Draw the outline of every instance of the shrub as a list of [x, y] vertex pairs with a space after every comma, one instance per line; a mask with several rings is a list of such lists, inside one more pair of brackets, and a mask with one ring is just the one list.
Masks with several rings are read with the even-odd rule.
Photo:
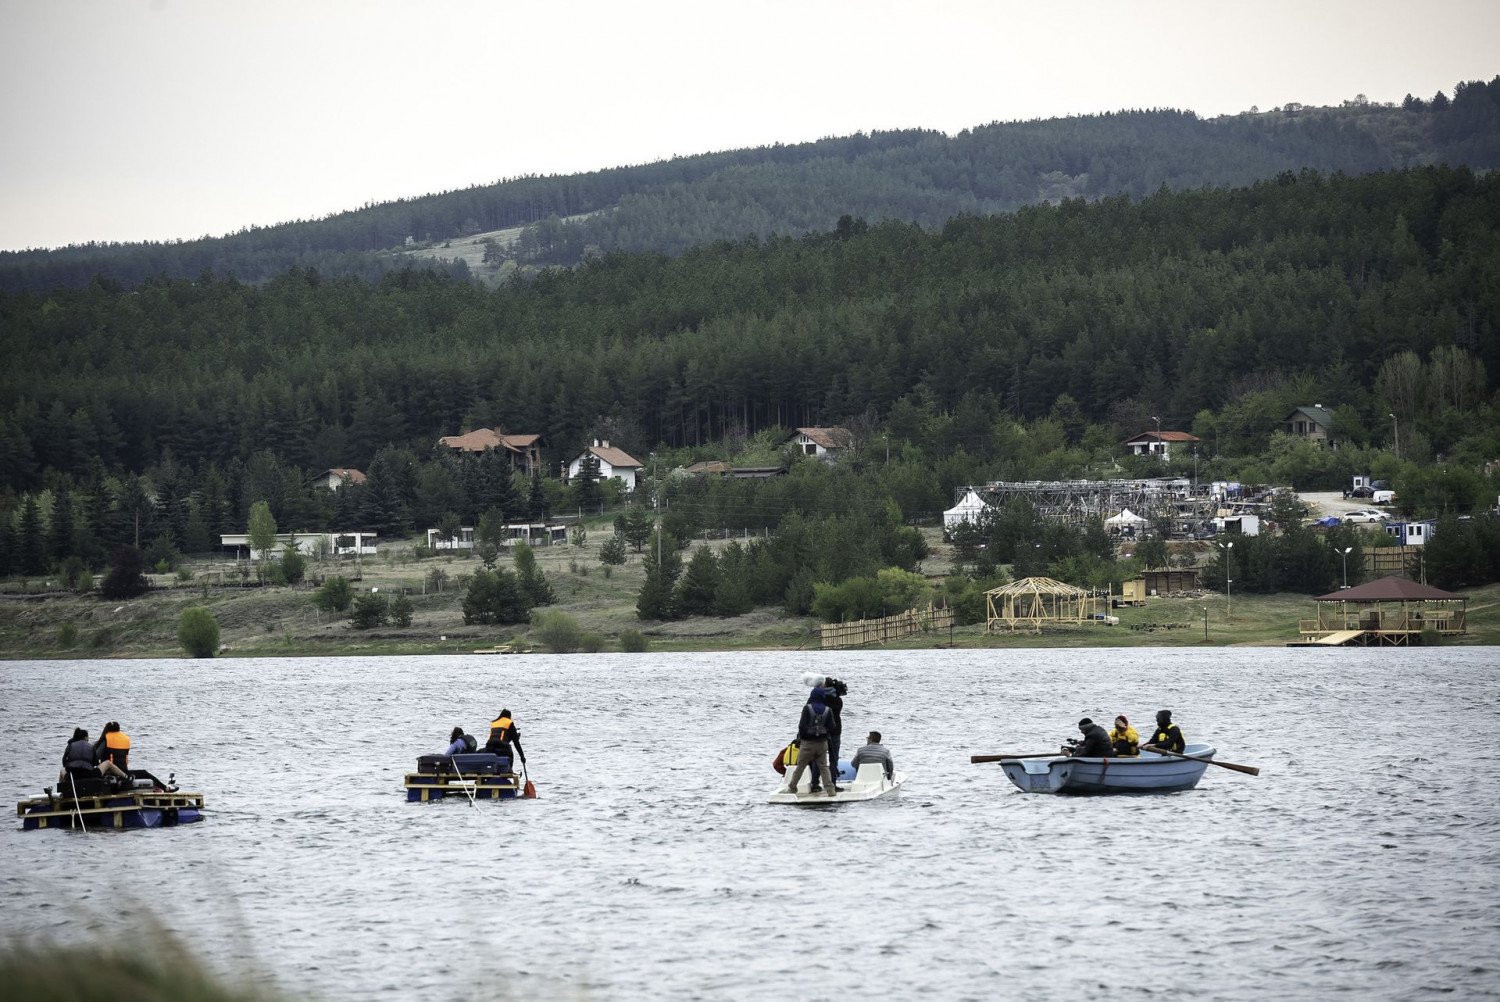
[[565, 613], [552, 610], [544, 610], [534, 614], [532, 618], [532, 633], [535, 639], [554, 653], [572, 653], [580, 647], [583, 639], [582, 632], [576, 621]]
[[189, 655], [196, 658], [212, 657], [219, 647], [220, 628], [215, 618], [209, 610], [199, 607], [185, 609], [180, 620], [177, 633], [179, 642]]
[[280, 562], [281, 576], [285, 584], [293, 585], [302, 581], [306, 572], [306, 559], [294, 544], [289, 543], [285, 546]]
[[315, 594], [313, 600], [316, 606], [326, 612], [343, 612], [349, 609], [353, 599], [352, 587], [349, 581], [341, 576], [335, 576], [325, 581]]
[[580, 637], [578, 650], [583, 653], [597, 653], [603, 650], [604, 646], [604, 638], [599, 634], [595, 632], [587, 632]]
[[64, 649], [68, 649], [74, 646], [77, 641], [78, 635], [78, 630], [74, 623], [69, 621], [63, 623], [59, 628], [57, 636], [57, 647]]
[[94, 576], [87, 568], [79, 573], [76, 585], [76, 591], [81, 594], [86, 594], [94, 591], [96, 584]]
[[639, 653], [647, 651], [648, 643], [645, 635], [638, 630], [632, 629], [627, 629], [620, 634], [620, 647], [623, 652], [634, 653]]
[[433, 567], [426, 576], [426, 581], [428, 590], [435, 593], [441, 593], [444, 591], [449, 579], [447, 572], [443, 569], [438, 567]]
[[113, 556], [111, 569], [100, 587], [100, 594], [107, 599], [118, 599], [133, 598], [145, 593], [151, 587], [144, 575], [145, 557], [139, 549], [130, 545], [123, 545], [118, 548]]
[[602, 544], [599, 553], [599, 560], [607, 566], [624, 564], [626, 560], [626, 538], [617, 532]]
[[188, 566], [179, 566], [176, 573], [177, 580], [182, 583], [190, 583], [194, 578], [194, 573]]
[[502, 569], [494, 571], [482, 570], [475, 573], [469, 582], [462, 606], [465, 624], [496, 624], [525, 622], [529, 608], [515, 575]]
[[103, 649], [112, 647], [115, 642], [115, 636], [113, 630], [107, 627], [103, 627], [93, 633], [90, 639], [90, 645], [95, 649]]
[[389, 610], [391, 622], [396, 626], [405, 628], [412, 624], [414, 609], [412, 601], [405, 593], [400, 593], [391, 601]]
[[368, 629], [387, 624], [389, 616], [389, 603], [384, 596], [372, 592], [361, 594], [353, 599], [351, 616], [354, 627], [358, 629]]

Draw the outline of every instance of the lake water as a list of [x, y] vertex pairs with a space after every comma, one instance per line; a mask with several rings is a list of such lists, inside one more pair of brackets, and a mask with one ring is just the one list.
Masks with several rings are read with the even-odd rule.
[[[0, 750], [12, 802], [52, 784], [70, 728], [119, 719], [133, 739], [132, 763], [206, 794], [207, 821], [183, 828], [98, 834], [6, 829], [0, 836], [0, 934], [64, 939], [125, 928], [120, 916], [154, 916], [221, 971], [256, 971], [285, 991], [328, 999], [646, 998], [839, 999], [872, 994], [942, 998], [1188, 997], [1245, 999], [1491, 997], [1500, 994], [1500, 780], [1491, 756], [1500, 726], [1500, 651], [1489, 649], [1380, 650], [1267, 649], [871, 652], [7, 663], [0, 666]], [[1214, 742], [1222, 759], [1260, 766], [1258, 779], [1212, 767], [1195, 791], [1146, 797], [1062, 798], [1018, 793], [995, 765], [969, 765], [972, 752], [1045, 751], [1074, 733], [1077, 719], [1127, 713], [1144, 734], [1160, 706], [1171, 707], [1189, 739]], [[909, 778], [901, 800], [814, 810], [767, 805], [773, 752], [792, 736], [809, 670], [847, 680], [845, 758], [876, 728]], [[540, 798], [530, 802], [406, 804], [399, 784], [418, 754], [440, 751], [454, 724], [479, 734], [502, 705], [515, 711]]]

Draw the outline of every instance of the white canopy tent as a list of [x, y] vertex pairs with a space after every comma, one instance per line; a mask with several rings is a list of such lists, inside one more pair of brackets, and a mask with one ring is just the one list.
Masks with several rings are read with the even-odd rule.
[[1139, 527], [1147, 524], [1147, 519], [1134, 513], [1130, 509], [1126, 508], [1117, 515], [1105, 520], [1105, 526], [1118, 529], [1128, 527]]
[[943, 521], [945, 531], [950, 531], [958, 525], [965, 522], [969, 522], [977, 525], [981, 516], [984, 512], [993, 510], [993, 506], [982, 500], [972, 489], [952, 508], [944, 512]]

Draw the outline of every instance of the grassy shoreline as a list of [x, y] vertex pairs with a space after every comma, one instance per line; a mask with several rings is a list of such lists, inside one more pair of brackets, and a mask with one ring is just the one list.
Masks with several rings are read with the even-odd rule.
[[[239, 587], [233, 563], [194, 561], [190, 582], [169, 574], [153, 579], [154, 589], [137, 600], [117, 601], [47, 589], [45, 582], [8, 582], [0, 591], [0, 659], [185, 658], [175, 633], [182, 610], [196, 605], [210, 609], [221, 626], [222, 657], [469, 654], [480, 648], [511, 644], [537, 649], [527, 626], [465, 626], [462, 621], [462, 577], [481, 567], [477, 558], [446, 555], [419, 559], [399, 544], [362, 563], [358, 588], [408, 589], [416, 610], [411, 627], [359, 630], [314, 608], [311, 587]], [[611, 530], [592, 527], [587, 544], [538, 548], [536, 560], [557, 593], [557, 609], [603, 640], [603, 650], [619, 650], [619, 636], [628, 629], [643, 633], [652, 651], [819, 650], [817, 621], [766, 608], [731, 619], [697, 618], [673, 622], [644, 622], [637, 618], [634, 604], [644, 576], [640, 555], [631, 554], [625, 565], [606, 570], [598, 561], [598, 548]], [[1155, 597], [1140, 607], [1115, 609], [1120, 625], [1048, 629], [1039, 634], [987, 634], [982, 624], [926, 634], [882, 645], [889, 649], [1192, 646], [1280, 646], [1298, 639], [1298, 621], [1315, 616], [1315, 602], [1302, 595], [1233, 595], [1231, 612], [1222, 594], [1209, 592], [1196, 597]], [[1468, 590], [1469, 634], [1444, 640], [1444, 645], [1500, 645], [1500, 583]], [[946, 547], [936, 540], [923, 571], [937, 579], [951, 570]], [[311, 565], [311, 575], [348, 573], [350, 564]], [[431, 570], [441, 569], [449, 581], [441, 591], [432, 588]], [[71, 623], [72, 644], [64, 643]]]

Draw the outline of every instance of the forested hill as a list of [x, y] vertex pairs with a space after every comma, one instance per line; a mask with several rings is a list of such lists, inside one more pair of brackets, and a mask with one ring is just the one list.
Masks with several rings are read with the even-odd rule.
[[131, 292], [105, 286], [0, 295], [0, 488], [19, 491], [152, 467], [168, 454], [190, 469], [232, 469], [267, 451], [288, 468], [364, 467], [387, 445], [430, 456], [436, 437], [480, 426], [546, 434], [554, 463], [600, 432], [628, 450], [704, 445], [770, 428], [843, 422], [919, 446], [930, 465], [967, 455], [958, 477], [1037, 474], [1045, 452], [1091, 442], [1106, 453], [1153, 417], [1206, 436], [1210, 455], [1246, 455], [1263, 448], [1291, 406], [1318, 402], [1335, 409], [1340, 437], [1351, 443], [1382, 442], [1392, 411], [1401, 423], [1404, 455], [1453, 450], [1469, 435], [1483, 460], [1500, 448], [1491, 404], [1500, 367], [1500, 174], [1428, 168], [1351, 177], [1288, 174], [1248, 187], [1029, 207], [1010, 215], [960, 217], [933, 231], [907, 223], [851, 224], [818, 235], [706, 245], [679, 256], [617, 253], [496, 289], [414, 270], [371, 283], [296, 270], [258, 286], [227, 280], [154, 279]]
[[[330, 277], [353, 275], [370, 280], [414, 264], [405, 253], [412, 245], [440, 258], [447, 241], [522, 226], [518, 239], [493, 243], [486, 272], [577, 262], [587, 255], [622, 250], [676, 253], [711, 241], [828, 231], [841, 216], [939, 226], [952, 217], [1010, 211], [1032, 203], [1123, 195], [1139, 198], [1157, 191], [1245, 185], [1292, 169], [1353, 174], [1441, 162], [1484, 170], [1500, 166], [1500, 81], [1459, 84], [1452, 99], [1441, 93], [1428, 102], [1410, 97], [1399, 107], [1350, 102], [1339, 108], [1287, 107], [1207, 120], [1188, 112], [1160, 110], [986, 125], [950, 137], [922, 130], [871, 133], [804, 144], [716, 153], [572, 176], [524, 178], [362, 208], [322, 219], [252, 229], [226, 237], [169, 243], [73, 246], [65, 249], [0, 253], [0, 288], [13, 290], [85, 285], [97, 276], [129, 289], [149, 277], [197, 277], [207, 272], [258, 283], [297, 266]], [[468, 277], [467, 264], [423, 259], [420, 265]]]

